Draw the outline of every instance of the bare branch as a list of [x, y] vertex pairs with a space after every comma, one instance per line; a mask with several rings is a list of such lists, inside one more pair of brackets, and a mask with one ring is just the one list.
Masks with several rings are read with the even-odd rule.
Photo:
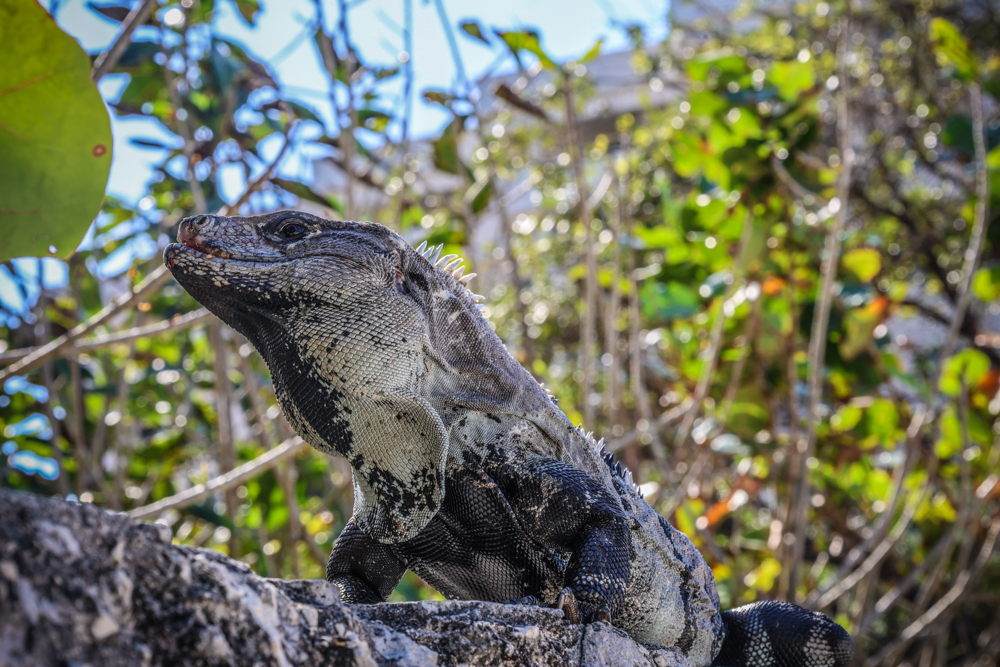
[[996, 518], [991, 524], [976, 560], [971, 567], [964, 570], [957, 577], [954, 585], [928, 610], [903, 630], [898, 639], [890, 643], [865, 663], [865, 667], [873, 667], [884, 661], [888, 664], [892, 663], [892, 657], [897, 655], [932, 624], [949, 611], [965, 597], [966, 593], [985, 567], [994, 549], [1000, 529], [1000, 518]]
[[[183, 315], [177, 315], [170, 319], [144, 326], [136, 327], [127, 330], [101, 335], [86, 341], [82, 341], [63, 350], [67, 354], [74, 354], [86, 352], [116, 344], [127, 343], [137, 339], [158, 335], [170, 331], [178, 331], [193, 327], [209, 319], [212, 314], [206, 309], [202, 308]], [[0, 364], [8, 364], [25, 358], [41, 349], [40, 346], [15, 350], [0, 355]]]
[[88, 334], [119, 312], [142, 301], [155, 292], [171, 276], [165, 266], [160, 266], [155, 269], [131, 291], [118, 297], [93, 316], [58, 338], [39, 348], [13, 364], [4, 371], [0, 372], [0, 386], [11, 377], [29, 372], [50, 360], [65, 353], [66, 348], [82, 337]]
[[92, 71], [92, 78], [96, 83], [115, 66], [131, 41], [132, 35], [136, 28], [146, 22], [152, 11], [157, 5], [156, 0], [143, 0], [129, 12], [121, 25], [121, 31], [111, 46], [95, 60]]
[[847, 15], [841, 21], [837, 58], [841, 90], [838, 96], [837, 129], [841, 168], [838, 183], [839, 208], [836, 212], [834, 222], [827, 235], [822, 268], [822, 279], [810, 337], [809, 354], [809, 399], [807, 415], [807, 434], [804, 442], [795, 443], [798, 450], [796, 490], [793, 496], [795, 510], [793, 554], [789, 579], [789, 597], [794, 598], [804, 551], [807, 519], [808, 471], [806, 464], [815, 446], [819, 416], [818, 411], [823, 389], [823, 369], [834, 283], [836, 277], [841, 247], [841, 235], [846, 223], [848, 198], [850, 190], [851, 168], [850, 122], [848, 96], [847, 53], [850, 22]]
[[203, 484], [199, 484], [182, 492], [143, 507], [131, 510], [126, 514], [133, 520], [156, 516], [170, 509], [181, 509], [197, 503], [217, 493], [232, 489], [248, 480], [253, 478], [287, 459], [293, 457], [299, 453], [308, 449], [308, 445], [298, 436], [285, 441], [270, 451]]
[[[965, 260], [959, 288], [955, 312], [942, 348], [937, 377], [939, 378], [945, 362], [953, 350], [959, 330], [964, 321], [971, 299], [971, 282], [982, 250], [987, 228], [987, 210], [989, 195], [989, 184], [986, 163], [986, 152], [984, 135], [982, 90], [977, 82], [970, 84], [972, 123], [972, 131], [975, 149], [977, 199], [974, 212], [974, 218], [969, 245], [965, 253]], [[935, 391], [939, 382], [935, 381], [931, 391]]]

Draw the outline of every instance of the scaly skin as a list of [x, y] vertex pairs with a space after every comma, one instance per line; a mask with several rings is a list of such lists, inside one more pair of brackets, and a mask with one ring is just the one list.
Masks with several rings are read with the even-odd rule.
[[480, 313], [454, 262], [419, 253], [393, 232], [375, 223], [327, 221], [296, 211], [253, 217], [195, 217], [182, 221], [177, 241], [165, 250], [165, 263], [184, 288], [216, 315], [248, 337], [270, 368], [278, 400], [294, 429], [319, 451], [347, 458], [354, 474], [354, 514], [333, 548], [327, 573], [348, 602], [383, 602], [410, 568], [449, 598], [558, 604], [583, 621], [608, 619], [637, 640], [676, 648], [683, 665], [845, 665], [852, 651], [845, 631], [821, 615], [782, 603], [761, 603], [721, 614], [712, 572], [687, 537], [675, 530], [642, 499], [630, 478], [591, 437], [573, 426], [544, 390], [510, 355]]

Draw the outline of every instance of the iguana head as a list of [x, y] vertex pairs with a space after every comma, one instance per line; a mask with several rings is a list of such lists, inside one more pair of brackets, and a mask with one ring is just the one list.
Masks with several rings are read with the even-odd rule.
[[278, 398], [292, 426], [315, 448], [347, 457], [355, 473], [355, 517], [364, 531], [384, 543], [410, 539], [434, 516], [443, 498], [449, 412], [471, 409], [500, 412], [524, 412], [550, 405], [546, 394], [510, 356], [478, 310], [475, 299], [448, 257], [432, 262], [389, 229], [375, 223], [328, 221], [305, 213], [288, 211], [253, 217], [198, 216], [181, 221], [177, 242], [165, 248], [164, 261], [181, 285], [202, 304], [250, 340], [268, 363]]

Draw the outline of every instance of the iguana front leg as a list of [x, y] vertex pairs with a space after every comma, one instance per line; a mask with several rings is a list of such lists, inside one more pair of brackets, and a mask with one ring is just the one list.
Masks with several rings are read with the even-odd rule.
[[384, 602], [396, 587], [406, 570], [406, 566], [392, 551], [389, 546], [378, 542], [365, 535], [357, 525], [352, 517], [336, 540], [327, 565], [326, 579], [340, 588], [342, 602], [369, 604]]
[[551, 459], [537, 458], [512, 464], [504, 464], [489, 471], [510, 504], [524, 531], [543, 546], [571, 554], [565, 576], [564, 589], [558, 601], [560, 607], [566, 606], [567, 615], [572, 619], [578, 603], [581, 621], [613, 619], [624, 603], [631, 572], [632, 552], [628, 520], [617, 497], [599, 482], [573, 466]]

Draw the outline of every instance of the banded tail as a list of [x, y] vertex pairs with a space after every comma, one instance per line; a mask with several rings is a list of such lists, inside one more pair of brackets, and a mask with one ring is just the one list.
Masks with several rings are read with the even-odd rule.
[[852, 659], [853, 645], [847, 631], [824, 615], [787, 602], [773, 601], [760, 601], [721, 614], [726, 627], [726, 635], [721, 649], [711, 667], [843, 667]]

